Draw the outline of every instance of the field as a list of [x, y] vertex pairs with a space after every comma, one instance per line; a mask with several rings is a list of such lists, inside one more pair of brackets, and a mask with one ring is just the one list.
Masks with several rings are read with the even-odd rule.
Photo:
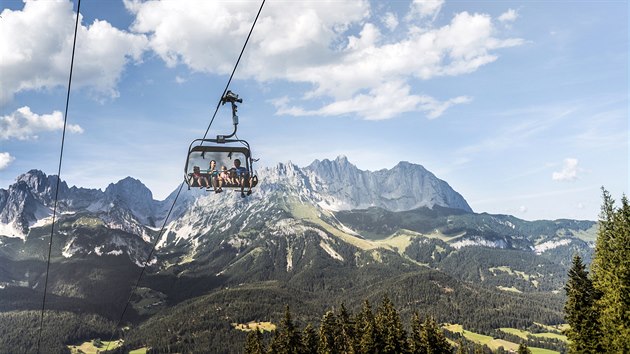
[[259, 330], [263, 332], [267, 331], [270, 332], [275, 330], [277, 326], [270, 322], [261, 322], [251, 321], [251, 322], [244, 324], [232, 323], [235, 329], [236, 329], [247, 332], [258, 329]]
[[[462, 325], [456, 324], [443, 325], [443, 328], [454, 333], [461, 333], [466, 339], [483, 345], [487, 345], [491, 350], [497, 350], [500, 346], [507, 350], [517, 350], [519, 345], [519, 344], [500, 339], [493, 338], [493, 337], [472, 332], [463, 329]], [[548, 333], [532, 334], [529, 332], [512, 328], [500, 328], [504, 332], [518, 336], [526, 340], [527, 335], [531, 335], [550, 338], [566, 337], [553, 333]], [[541, 348], [529, 347], [529, 348], [533, 354], [554, 354], [560, 352]]]
[[[105, 349], [112, 350], [117, 348], [122, 345], [122, 340], [118, 340], [110, 342], [108, 341], [101, 341], [101, 345], [98, 347], [94, 346], [94, 340], [90, 341], [87, 341], [79, 345], [69, 345], [67, 346], [72, 354], [84, 353], [87, 354], [96, 354], [105, 351]], [[128, 352], [131, 354], [146, 354], [148, 348], [140, 348]], [[109, 348], [107, 347], [109, 343]]]
[[518, 336], [524, 339], [526, 339], [530, 336], [541, 338], [557, 339], [562, 341], [567, 342], [567, 336], [557, 333], [558, 329], [548, 326], [543, 326], [551, 332], [539, 333], [533, 333], [523, 330], [511, 328], [500, 328], [501, 331]]
[[94, 346], [94, 341], [87, 341], [79, 345], [69, 345], [67, 346], [72, 354], [78, 353], [93, 354], [99, 353], [104, 350], [109, 346], [109, 350], [111, 350], [120, 347], [122, 344], [121, 340], [118, 340], [110, 342], [106, 341], [101, 341], [101, 345], [98, 347]]

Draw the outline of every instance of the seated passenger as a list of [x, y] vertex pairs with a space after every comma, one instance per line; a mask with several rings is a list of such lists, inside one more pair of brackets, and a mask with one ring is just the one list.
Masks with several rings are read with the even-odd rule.
[[193, 168], [192, 179], [193, 177], [193, 182], [196, 181], [199, 187], [202, 188], [204, 187], [203, 181], [205, 181], [205, 186], [209, 188], [209, 184], [207, 178], [201, 174], [200, 167], [198, 166], [194, 166]]
[[224, 184], [228, 185], [233, 184], [232, 178], [231, 178], [230, 174], [227, 169], [226, 166], [222, 166], [221, 169], [221, 173], [220, 171], [218, 179], [219, 181], [219, 186], [221, 186]]
[[[222, 190], [218, 180], [218, 172], [216, 169], [216, 162], [215, 160], [211, 160], [209, 166], [208, 172], [208, 176], [210, 180], [215, 193], [219, 193], [223, 191]], [[209, 184], [207, 190], [211, 190]]]
[[250, 195], [252, 193], [251, 188], [251, 182], [249, 172], [246, 168], [241, 166], [241, 161], [238, 159], [234, 159], [234, 170], [238, 183], [241, 188], [241, 197], [245, 197], [244, 187], [248, 187], [247, 195]]

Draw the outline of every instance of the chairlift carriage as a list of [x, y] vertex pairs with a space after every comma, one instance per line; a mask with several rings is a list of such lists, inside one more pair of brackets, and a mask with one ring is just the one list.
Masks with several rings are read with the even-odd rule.
[[[217, 135], [215, 139], [196, 139], [190, 145], [188, 152], [184, 173], [184, 179], [189, 188], [204, 188], [218, 192], [225, 188], [240, 191], [249, 195], [258, 182], [258, 179], [254, 172], [253, 164], [256, 160], [252, 159], [250, 146], [247, 141], [237, 138], [236, 133], [238, 124], [237, 107], [236, 103], [242, 103], [242, 98], [228, 90], [226, 94], [221, 100], [222, 105], [228, 102], [232, 105], [232, 115], [234, 130], [230, 135]], [[215, 164], [214, 169], [210, 168], [213, 160]], [[222, 178], [226, 175], [230, 178]]]

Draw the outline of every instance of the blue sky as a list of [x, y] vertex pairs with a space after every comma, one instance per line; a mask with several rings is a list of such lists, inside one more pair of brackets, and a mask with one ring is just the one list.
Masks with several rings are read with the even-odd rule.
[[[245, 100], [239, 109], [239, 137], [249, 140], [260, 167], [290, 161], [304, 167], [316, 159], [344, 156], [363, 170], [390, 168], [403, 160], [423, 165], [461, 193], [476, 212], [505, 213], [529, 220], [567, 218], [596, 220], [601, 200], [600, 186], [605, 186], [616, 198], [629, 191], [628, 142], [628, 3], [624, 1], [451, 1], [267, 1], [231, 87]], [[164, 199], [181, 181], [188, 143], [203, 135], [260, 3], [259, 2], [181, 1], [130, 1], [83, 2], [61, 177], [71, 185], [100, 188], [127, 176], [138, 178], [152, 190], [156, 199]], [[0, 188], [6, 188], [20, 174], [34, 168], [56, 175], [76, 5], [68, 1], [27, 2], [4, 0], [0, 22]], [[228, 106], [220, 110], [210, 135], [231, 131]]]

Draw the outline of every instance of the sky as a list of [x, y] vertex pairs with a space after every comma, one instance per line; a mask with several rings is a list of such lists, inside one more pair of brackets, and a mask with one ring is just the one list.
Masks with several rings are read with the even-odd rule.
[[[360, 169], [375, 171], [406, 161], [424, 166], [463, 195], [475, 212], [510, 214], [526, 220], [566, 218], [596, 220], [600, 211], [602, 185], [617, 199], [629, 191], [628, 36], [628, 1], [268, 1], [263, 10], [229, 88], [242, 98], [238, 136], [250, 143], [259, 168], [290, 161], [304, 168], [314, 160], [345, 156]], [[82, 2], [68, 113], [61, 176], [70, 185], [100, 189], [129, 175], [142, 181], [160, 201], [181, 183], [189, 142], [204, 135], [261, 2], [253, 1], [166, 0], [162, 1], [114, 0]], [[19, 175], [35, 168], [54, 175], [58, 168], [77, 2], [65, 1], [1, 1], [0, 20], [0, 188], [8, 188]], [[231, 133], [231, 112], [227, 105], [221, 108], [208, 136]]]

